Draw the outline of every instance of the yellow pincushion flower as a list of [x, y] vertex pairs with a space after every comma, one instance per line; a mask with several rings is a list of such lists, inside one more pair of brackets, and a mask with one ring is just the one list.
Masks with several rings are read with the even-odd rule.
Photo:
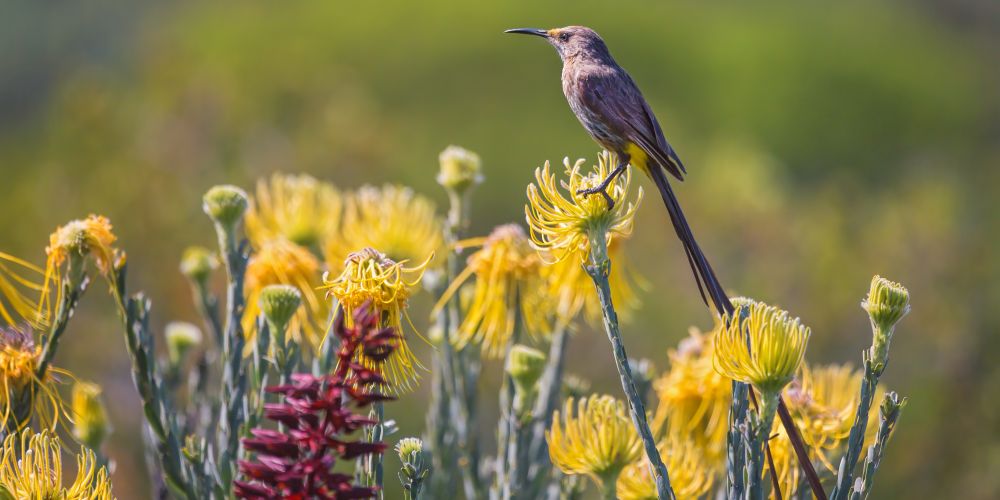
[[42, 427], [48, 429], [55, 429], [62, 416], [68, 413], [66, 406], [58, 392], [56, 378], [58, 374], [72, 379], [71, 373], [48, 365], [43, 377], [39, 378], [38, 371], [42, 349], [36, 346], [30, 329], [0, 328], [0, 421], [15, 423], [19, 429], [27, 425], [34, 416]]
[[98, 467], [94, 453], [85, 447], [77, 457], [76, 472], [75, 478], [67, 487], [64, 483], [61, 454], [62, 445], [55, 435], [47, 431], [37, 434], [26, 428], [23, 432], [8, 434], [3, 443], [3, 454], [0, 460], [0, 498], [7, 492], [13, 498], [29, 500], [46, 500], [50, 499], [71, 500], [110, 500], [114, 498], [110, 479], [106, 467]]
[[727, 321], [727, 325], [717, 333], [715, 343], [714, 366], [719, 373], [734, 380], [749, 383], [766, 395], [776, 395], [791, 381], [802, 362], [810, 334], [810, 329], [802, 324], [798, 318], [793, 318], [784, 310], [759, 302], [753, 302], [737, 308], [734, 318]]
[[439, 310], [468, 279], [475, 275], [474, 288], [464, 318], [457, 331], [456, 344], [461, 348], [471, 343], [479, 344], [487, 357], [500, 358], [514, 335], [518, 317], [529, 335], [550, 334], [549, 318], [551, 301], [540, 273], [543, 264], [537, 252], [532, 248], [524, 231], [519, 225], [510, 224], [497, 227], [484, 241], [482, 247], [468, 258], [466, 267], [456, 278], [437, 304], [434, 310]]
[[715, 330], [706, 335], [693, 328], [689, 337], [683, 340], [677, 350], [669, 352], [670, 368], [654, 384], [658, 402], [653, 422], [662, 435], [673, 437], [684, 436], [714, 463], [722, 464], [724, 460], [726, 437], [729, 427], [728, 417], [731, 398], [731, 381], [716, 371], [713, 366], [714, 348], [713, 338], [716, 332], [722, 328], [722, 322], [717, 317]]
[[404, 267], [405, 262], [395, 262], [375, 249], [367, 248], [347, 256], [343, 271], [336, 279], [326, 282], [324, 287], [339, 303], [343, 310], [345, 319], [351, 327], [354, 311], [367, 303], [381, 313], [382, 327], [392, 327], [399, 336], [396, 340], [395, 348], [385, 363], [379, 364], [357, 352], [358, 360], [365, 367], [375, 370], [388, 381], [390, 388], [396, 391], [410, 390], [419, 377], [417, 369], [423, 367], [409, 348], [402, 324], [403, 317], [412, 326], [406, 313], [407, 303], [413, 288], [418, 285], [431, 256], [416, 267]]
[[[567, 324], [574, 320], [582, 312], [587, 322], [600, 323], [602, 311], [592, 280], [578, 259], [563, 259], [551, 264], [542, 266], [542, 275], [546, 280], [549, 294], [555, 302], [556, 318], [563, 324]], [[633, 271], [624, 255], [623, 242], [627, 239], [623, 237], [612, 240], [609, 244], [609, 256], [611, 260], [610, 276], [614, 277], [610, 281], [612, 301], [621, 319], [629, 320], [632, 312], [638, 309], [641, 304], [637, 289], [646, 287], [646, 282]]]
[[[50, 241], [46, 249], [47, 258], [40, 311], [48, 312], [51, 306], [50, 295], [52, 288], [56, 289], [56, 303], [61, 299], [62, 289], [59, 283], [59, 272], [62, 265], [73, 257], [82, 258], [92, 256], [101, 274], [110, 279], [110, 274], [113, 269], [115, 253], [113, 245], [116, 240], [110, 221], [104, 216], [90, 215], [85, 219], [74, 220], [58, 228], [50, 236]], [[72, 269], [73, 273], [82, 273], [83, 269]]]
[[359, 189], [349, 197], [339, 237], [330, 240], [323, 251], [332, 273], [339, 273], [345, 261], [351, 253], [364, 248], [376, 248], [394, 262], [424, 262], [440, 251], [443, 244], [442, 224], [431, 201], [407, 187], [391, 185], [381, 187], [365, 186]]
[[266, 286], [280, 284], [294, 286], [301, 292], [305, 307], [299, 309], [291, 321], [289, 330], [296, 341], [305, 341], [314, 347], [318, 345], [324, 335], [329, 317], [329, 305], [318, 288], [322, 285], [322, 272], [320, 260], [306, 248], [284, 239], [266, 240], [257, 250], [248, 261], [245, 280], [246, 306], [243, 318], [244, 331], [252, 338], [256, 325], [256, 320], [261, 311], [259, 303], [261, 292]]
[[553, 416], [551, 430], [546, 432], [551, 462], [564, 473], [571, 475], [587, 475], [600, 485], [607, 483], [612, 487], [623, 469], [629, 464], [638, 460], [642, 455], [641, 443], [624, 404], [609, 395], [594, 395], [576, 402], [571, 398], [566, 401], [562, 412], [557, 410]]
[[587, 258], [590, 247], [590, 240], [594, 231], [603, 232], [609, 241], [631, 234], [635, 214], [642, 197], [642, 189], [638, 188], [638, 197], [633, 201], [628, 200], [632, 172], [628, 169], [604, 190], [614, 203], [613, 209], [608, 209], [607, 201], [601, 196], [579, 194], [578, 191], [597, 186], [609, 175], [617, 163], [617, 156], [606, 151], [599, 156], [598, 164], [586, 173], [582, 171], [585, 161], [581, 159], [571, 165], [568, 158], [564, 159], [565, 172], [569, 180], [557, 183], [555, 174], [550, 173], [549, 162], [535, 172], [536, 182], [527, 187], [529, 203], [524, 209], [531, 233], [532, 243], [538, 248], [546, 251], [557, 261], [575, 254], [581, 262]]
[[[680, 435], [675, 435], [658, 444], [658, 450], [669, 472], [671, 486], [678, 500], [694, 499], [700, 498], [709, 492], [714, 483], [717, 464], [705, 457], [700, 446]], [[643, 458], [624, 469], [617, 482], [618, 498], [622, 500], [654, 500], [658, 498], [654, 479], [651, 474], [648, 460]]]
[[275, 239], [286, 239], [305, 248], [318, 250], [337, 235], [341, 217], [342, 203], [340, 194], [332, 184], [320, 181], [308, 175], [291, 175], [275, 173], [268, 182], [264, 179], [258, 180], [256, 192], [245, 218], [245, 225], [249, 240], [256, 245]]
[[44, 285], [34, 281], [44, 278], [44, 271], [38, 267], [24, 260], [0, 251], [0, 318], [10, 325], [16, 324], [23, 320], [33, 325], [43, 325], [46, 319], [39, 309], [39, 304], [28, 296], [38, 296]]

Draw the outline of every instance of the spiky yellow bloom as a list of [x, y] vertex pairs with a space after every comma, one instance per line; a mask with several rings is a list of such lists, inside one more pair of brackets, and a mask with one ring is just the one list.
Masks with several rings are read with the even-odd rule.
[[[790, 413], [810, 454], [812, 461], [822, 463], [830, 473], [836, 474], [836, 465], [829, 455], [842, 451], [854, 420], [859, 394], [859, 388], [863, 374], [849, 365], [831, 365], [810, 368], [805, 364], [796, 379], [783, 391]], [[800, 484], [802, 476], [794, 450], [781, 423], [775, 421], [772, 430], [773, 439], [769, 441], [778, 479], [784, 493], [791, 495]], [[877, 412], [870, 412], [866, 438], [869, 443], [874, 441], [878, 418]], [[885, 391], [881, 385], [876, 387], [875, 401], [881, 398]]]
[[36, 347], [31, 330], [12, 327], [0, 328], [0, 421], [16, 423], [17, 429], [26, 426], [34, 416], [43, 428], [55, 429], [63, 415], [68, 413], [66, 406], [57, 389], [57, 376], [73, 378], [69, 372], [50, 366], [46, 368], [46, 372], [40, 379], [38, 369], [42, 351], [41, 347]]
[[307, 249], [290, 241], [281, 238], [265, 241], [252, 256], [247, 266], [245, 279], [246, 307], [243, 318], [243, 329], [252, 339], [256, 326], [256, 319], [260, 313], [260, 294], [266, 286], [279, 284], [295, 286], [301, 293], [305, 307], [298, 309], [290, 324], [289, 330], [296, 341], [306, 341], [310, 345], [317, 346], [325, 333], [329, 317], [329, 305], [318, 288], [322, 285], [322, 270], [320, 260]]
[[677, 349], [669, 352], [670, 368], [654, 384], [658, 402], [653, 422], [659, 433], [672, 438], [684, 437], [694, 445], [713, 463], [722, 464], [724, 460], [726, 437], [729, 427], [728, 417], [731, 398], [731, 381], [717, 372], [713, 367], [714, 349], [713, 337], [722, 327], [722, 321], [717, 318], [714, 330], [706, 335], [693, 327], [689, 336], [682, 341]]
[[45, 318], [39, 309], [37, 298], [44, 286], [35, 280], [42, 280], [45, 275], [44, 270], [24, 260], [0, 251], [0, 318], [9, 325], [17, 324], [23, 320], [33, 325], [40, 325], [45, 323]]
[[363, 186], [349, 196], [339, 237], [329, 241], [324, 250], [324, 255], [332, 273], [339, 273], [350, 254], [364, 248], [376, 248], [394, 262], [424, 262], [440, 251], [443, 244], [442, 224], [436, 213], [433, 202], [407, 187], [391, 185], [380, 187]]
[[765, 394], [777, 395], [793, 378], [802, 362], [810, 334], [810, 329], [802, 324], [798, 318], [793, 318], [784, 310], [759, 302], [753, 302], [748, 305], [737, 308], [734, 318], [727, 321], [727, 325], [717, 333], [715, 341], [714, 366], [719, 373], [734, 380], [749, 383]]
[[98, 384], [79, 381], [73, 386], [72, 395], [72, 412], [74, 420], [73, 435], [79, 442], [92, 449], [98, 448], [110, 430], [104, 405], [101, 397], [102, 389]]
[[466, 268], [456, 277], [435, 308], [436, 313], [471, 276], [476, 277], [471, 300], [467, 306], [465, 316], [457, 331], [456, 344], [461, 348], [471, 343], [480, 345], [484, 354], [491, 358], [498, 358], [502, 356], [517, 327], [518, 317], [529, 335], [550, 334], [551, 330], [549, 319], [551, 301], [540, 273], [543, 263], [538, 254], [531, 246], [523, 229], [514, 223], [497, 227], [485, 240], [482, 247], [468, 258]]
[[609, 395], [594, 395], [576, 402], [571, 398], [566, 401], [562, 412], [554, 412], [551, 430], [546, 432], [551, 462], [565, 474], [576, 475], [584, 474], [590, 477], [599, 485], [609, 482], [613, 485], [622, 470], [629, 464], [638, 460], [641, 455], [641, 443], [624, 403]]
[[348, 255], [343, 271], [336, 279], [326, 282], [324, 288], [338, 301], [344, 312], [345, 319], [351, 327], [354, 310], [367, 303], [381, 312], [382, 327], [393, 327], [399, 336], [396, 340], [395, 350], [383, 364], [376, 363], [359, 352], [356, 356], [361, 364], [384, 375], [393, 391], [411, 390], [419, 377], [418, 368], [423, 368], [409, 347], [406, 338], [407, 331], [403, 329], [402, 319], [406, 318], [408, 324], [413, 326], [406, 312], [407, 304], [413, 288], [418, 285], [430, 257], [415, 267], [404, 267], [405, 262], [396, 262], [371, 247]]
[[[592, 323], [600, 323], [602, 314], [600, 303], [592, 280], [578, 259], [563, 259], [551, 264], [542, 266], [542, 274], [546, 281], [549, 294], [555, 302], [556, 319], [562, 324], [567, 324], [583, 313], [586, 320]], [[622, 320], [629, 320], [631, 315], [641, 304], [637, 289], [644, 288], [648, 283], [632, 269], [624, 255], [624, 243], [627, 238], [616, 238], [609, 243], [609, 256], [611, 260], [610, 278], [611, 295], [616, 311]]]
[[341, 218], [342, 204], [340, 193], [333, 185], [304, 174], [294, 175], [274, 173], [269, 180], [258, 179], [255, 195], [245, 218], [245, 224], [248, 237], [252, 243], [258, 244], [275, 239], [286, 239], [305, 248], [319, 250], [329, 241], [336, 237]]
[[629, 199], [629, 190], [631, 182], [631, 170], [627, 170], [604, 190], [615, 204], [609, 211], [607, 202], [601, 195], [578, 194], [578, 191], [598, 186], [617, 165], [617, 156], [606, 151], [600, 154], [598, 164], [588, 172], [582, 171], [586, 161], [582, 159], [571, 165], [567, 157], [563, 162], [568, 180], [557, 183], [555, 174], [550, 173], [549, 162], [535, 172], [536, 182], [527, 187], [529, 203], [524, 209], [531, 233], [532, 243], [538, 248], [546, 251], [556, 260], [561, 260], [575, 254], [580, 262], [588, 257], [592, 232], [603, 232], [609, 241], [631, 234], [634, 217], [642, 197], [642, 188], [638, 189], [638, 195], [634, 201]]
[[0, 461], [0, 498], [7, 492], [13, 498], [29, 500], [110, 500], [114, 498], [110, 479], [106, 467], [98, 467], [94, 453], [85, 447], [76, 458], [76, 477], [67, 487], [64, 482], [61, 454], [62, 445], [57, 436], [47, 431], [37, 434], [26, 428], [22, 433], [8, 435], [3, 444], [3, 455]]
[[[50, 236], [49, 244], [46, 248], [47, 258], [40, 311], [47, 312], [51, 308], [50, 294], [53, 288], [57, 289], [56, 303], [61, 299], [62, 288], [59, 284], [59, 275], [61, 266], [72, 257], [81, 257], [92, 256], [101, 274], [110, 279], [110, 274], [113, 269], [115, 253], [114, 243], [116, 239], [110, 221], [104, 216], [90, 215], [85, 219], [74, 220], [57, 228]], [[82, 273], [82, 269], [73, 269], [77, 273]]]
[[[708, 493], [714, 483], [716, 466], [711, 460], [705, 457], [700, 446], [680, 435], [675, 435], [661, 442], [658, 446], [658, 450], [668, 470], [671, 486], [678, 500], [697, 499]], [[654, 479], [651, 475], [649, 463], [644, 457], [624, 469], [617, 482], [618, 498], [622, 500], [654, 500], [658, 498]]]

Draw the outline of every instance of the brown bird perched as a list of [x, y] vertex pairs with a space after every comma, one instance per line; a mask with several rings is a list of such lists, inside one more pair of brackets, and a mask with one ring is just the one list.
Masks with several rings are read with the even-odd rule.
[[[675, 231], [682, 243], [703, 300], [708, 304], [708, 299], [716, 311], [726, 317], [735, 311], [713, 270], [697, 243], [668, 181], [667, 172], [682, 181], [686, 170], [676, 152], [665, 139], [659, 123], [631, 76], [615, 62], [602, 38], [592, 29], [580, 25], [554, 29], [516, 28], [505, 32], [539, 36], [547, 40], [557, 51], [563, 63], [562, 88], [571, 109], [593, 139], [604, 148], [618, 155], [619, 165], [598, 185], [581, 193], [603, 195], [610, 206], [613, 202], [604, 189], [631, 164], [650, 177], [660, 192]], [[783, 400], [779, 400], [778, 413], [814, 493], [821, 498], [827, 498], [818, 477], [808, 457], [808, 453]]]
[[641, 170], [654, 181], [663, 199], [678, 237], [684, 245], [686, 255], [702, 296], [707, 305], [709, 298], [719, 314], [731, 314], [733, 308], [713, 270], [697, 243], [668, 181], [666, 172], [681, 180], [686, 171], [677, 154], [666, 140], [657, 119], [630, 75], [615, 62], [602, 38], [592, 29], [580, 25], [547, 30], [528, 28], [509, 29], [505, 32], [535, 35], [546, 39], [557, 51], [563, 62], [562, 88], [571, 109], [593, 139], [604, 148], [617, 154], [620, 163], [601, 184], [585, 192], [589, 194], [602, 193], [610, 206], [612, 201], [605, 191], [606, 187], [631, 164]]

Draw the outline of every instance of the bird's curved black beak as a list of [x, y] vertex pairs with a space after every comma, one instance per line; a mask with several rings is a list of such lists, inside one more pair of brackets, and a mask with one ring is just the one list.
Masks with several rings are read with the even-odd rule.
[[505, 33], [525, 34], [539, 36], [545, 38], [549, 37], [548, 31], [546, 30], [534, 28], [516, 28], [512, 29], [505, 30]]

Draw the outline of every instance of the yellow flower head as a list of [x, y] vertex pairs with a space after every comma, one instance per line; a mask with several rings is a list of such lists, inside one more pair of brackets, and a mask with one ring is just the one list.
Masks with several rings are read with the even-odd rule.
[[318, 288], [322, 285], [322, 275], [321, 264], [318, 258], [306, 248], [284, 239], [266, 240], [251, 257], [246, 269], [245, 290], [247, 298], [243, 321], [244, 330], [252, 339], [256, 326], [256, 320], [261, 311], [260, 306], [260, 293], [269, 285], [281, 284], [297, 287], [301, 293], [305, 307], [299, 308], [288, 327], [293, 339], [300, 342], [304, 340], [314, 347], [318, 345], [325, 332], [329, 317], [329, 305]]
[[74, 420], [73, 435], [79, 442], [92, 449], [99, 447], [110, 430], [104, 405], [101, 397], [102, 391], [100, 385], [79, 381], [74, 384], [72, 395], [72, 409]]
[[388, 185], [379, 188], [365, 185], [349, 197], [340, 236], [329, 241], [324, 250], [324, 254], [332, 273], [339, 273], [351, 253], [363, 248], [375, 248], [396, 262], [424, 262], [440, 251], [443, 244], [442, 224], [435, 212], [434, 204], [428, 199], [415, 193], [412, 189], [400, 186]]
[[[549, 296], [555, 301], [556, 317], [561, 324], [569, 324], [583, 312], [585, 320], [594, 324], [599, 324], [602, 316], [601, 306], [592, 280], [578, 259], [563, 259], [551, 264], [542, 266], [541, 272], [546, 281]], [[613, 278], [610, 281], [612, 300], [621, 320], [626, 321], [630, 319], [632, 314], [641, 304], [637, 289], [645, 288], [647, 284], [631, 267], [624, 255], [624, 242], [627, 238], [619, 238], [611, 241], [609, 245], [609, 254], [611, 262], [610, 274]]]
[[[58, 228], [50, 236], [49, 244], [46, 248], [47, 259], [42, 296], [41, 310], [47, 312], [51, 306], [49, 294], [54, 286], [57, 290], [57, 303], [61, 298], [62, 289], [59, 283], [59, 271], [61, 266], [71, 258], [83, 258], [91, 255], [99, 270], [104, 276], [109, 278], [113, 268], [116, 249], [112, 246], [116, 240], [110, 221], [104, 216], [90, 215], [85, 219], [74, 220]], [[81, 268], [74, 272], [82, 272]]]
[[32, 417], [36, 417], [43, 428], [55, 429], [61, 416], [68, 413], [66, 406], [58, 392], [56, 376], [61, 375], [73, 378], [69, 372], [50, 366], [43, 377], [39, 378], [37, 371], [41, 356], [41, 348], [36, 346], [30, 329], [0, 328], [0, 421], [9, 422], [17, 422], [19, 428], [27, 425]]
[[248, 237], [252, 243], [259, 245], [268, 240], [285, 239], [306, 248], [318, 250], [337, 235], [341, 217], [342, 203], [340, 194], [332, 184], [320, 181], [308, 175], [290, 175], [278, 173], [271, 176], [270, 183], [264, 179], [258, 179], [255, 196], [246, 215], [245, 224]]
[[43, 284], [38, 283], [44, 276], [44, 271], [36, 266], [24, 260], [0, 251], [0, 318], [9, 325], [15, 325], [23, 320], [35, 326], [44, 325], [46, 319], [43, 313], [39, 309], [39, 303], [30, 297], [37, 297], [43, 288]]
[[[668, 470], [672, 488], [678, 500], [702, 498], [711, 489], [715, 478], [716, 465], [704, 456], [701, 447], [679, 435], [670, 437], [658, 445], [658, 450]], [[658, 498], [654, 479], [651, 475], [649, 463], [644, 457], [624, 469], [617, 482], [618, 498], [622, 500], [654, 500]]]
[[677, 350], [669, 352], [670, 368], [653, 385], [659, 399], [654, 417], [654, 427], [661, 430], [665, 436], [684, 437], [699, 448], [701, 453], [715, 463], [722, 463], [725, 451], [726, 436], [729, 429], [728, 417], [731, 398], [731, 382], [713, 368], [714, 348], [713, 337], [722, 327], [722, 321], [717, 319], [715, 331], [705, 335], [693, 327], [689, 337], [683, 340]]
[[715, 343], [714, 366], [719, 373], [734, 380], [751, 384], [764, 394], [776, 395], [791, 381], [802, 362], [810, 334], [810, 329], [802, 324], [798, 318], [793, 318], [784, 310], [759, 302], [753, 302], [748, 305], [738, 307], [733, 318], [726, 320], [727, 325], [717, 333]]
[[343, 271], [336, 279], [326, 282], [324, 287], [339, 303], [343, 310], [345, 319], [350, 327], [356, 309], [368, 303], [381, 313], [382, 327], [392, 327], [399, 336], [392, 354], [384, 363], [377, 363], [358, 352], [356, 356], [361, 364], [376, 371], [386, 379], [393, 390], [410, 390], [419, 376], [416, 368], [423, 368], [408, 346], [402, 324], [403, 317], [412, 325], [406, 313], [407, 303], [413, 287], [417, 286], [427, 265], [427, 260], [415, 267], [404, 267], [405, 262], [395, 262], [375, 249], [366, 248], [348, 255]]
[[500, 358], [514, 334], [518, 316], [529, 335], [549, 334], [551, 330], [548, 319], [550, 301], [541, 276], [542, 261], [530, 244], [524, 230], [518, 225], [510, 224], [497, 227], [485, 240], [482, 247], [468, 258], [466, 267], [454, 281], [442, 297], [435, 309], [439, 309], [472, 276], [476, 277], [474, 289], [463, 320], [458, 329], [456, 343], [461, 348], [470, 343], [480, 344], [484, 354], [492, 358]]
[[601, 486], [606, 481], [613, 482], [627, 465], [638, 460], [641, 455], [641, 443], [624, 404], [610, 396], [594, 395], [576, 402], [571, 398], [566, 401], [562, 414], [558, 410], [554, 413], [551, 430], [546, 432], [550, 456], [553, 464], [566, 474], [575, 475], [586, 474]]
[[632, 230], [634, 216], [642, 197], [642, 188], [638, 189], [638, 195], [634, 201], [629, 200], [629, 189], [631, 181], [631, 171], [627, 170], [605, 189], [614, 202], [613, 208], [609, 210], [606, 200], [600, 195], [579, 194], [578, 191], [598, 186], [611, 172], [617, 163], [617, 156], [606, 151], [600, 154], [598, 163], [588, 174], [581, 171], [585, 162], [581, 159], [571, 165], [568, 158], [564, 159], [565, 170], [568, 180], [557, 183], [555, 174], [550, 173], [549, 162], [535, 172], [536, 183], [529, 185], [527, 191], [529, 202], [525, 209], [533, 243], [537, 248], [547, 250], [557, 261], [576, 254], [582, 262], [589, 253], [591, 235], [595, 232], [604, 232], [608, 240], [629, 235]]
[[3, 455], [0, 461], [0, 496], [8, 492], [11, 498], [31, 500], [63, 499], [68, 500], [110, 500], [114, 498], [110, 479], [106, 467], [98, 467], [94, 453], [85, 447], [77, 457], [76, 478], [66, 487], [64, 483], [61, 455], [62, 445], [57, 437], [47, 430], [35, 435], [29, 428], [18, 434], [9, 434], [3, 442]]

